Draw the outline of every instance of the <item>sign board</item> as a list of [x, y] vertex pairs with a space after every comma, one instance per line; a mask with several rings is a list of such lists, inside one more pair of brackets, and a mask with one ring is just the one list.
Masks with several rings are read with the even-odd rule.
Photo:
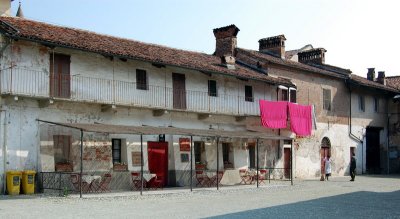
[[132, 158], [132, 166], [141, 166], [141, 153], [139, 152], [131, 152]]
[[179, 138], [179, 141], [180, 151], [190, 151], [190, 138]]
[[182, 163], [186, 163], [189, 162], [189, 154], [185, 153], [182, 153], [181, 156], [181, 161]]

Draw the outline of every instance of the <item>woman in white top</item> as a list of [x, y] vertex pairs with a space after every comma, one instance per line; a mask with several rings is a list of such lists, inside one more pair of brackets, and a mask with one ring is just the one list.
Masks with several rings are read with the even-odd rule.
[[325, 159], [325, 172], [326, 180], [329, 180], [329, 176], [331, 176], [331, 162], [329, 154]]

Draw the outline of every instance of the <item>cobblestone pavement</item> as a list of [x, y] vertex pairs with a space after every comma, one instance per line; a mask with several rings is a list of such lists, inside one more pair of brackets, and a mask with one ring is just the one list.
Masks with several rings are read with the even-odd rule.
[[334, 177], [329, 181], [320, 181], [314, 180], [296, 181], [293, 187], [288, 182], [274, 183], [268, 184], [259, 188], [244, 186], [221, 188], [218, 192], [214, 189], [197, 189], [192, 192], [188, 190], [169, 190], [145, 192], [143, 196], [138, 195], [138, 192], [111, 194], [105, 196], [87, 195], [81, 199], [74, 195], [66, 197], [57, 197], [45, 195], [26, 196], [22, 195], [14, 197], [0, 196], [0, 218], [111, 218], [202, 218], [206, 217], [225, 218], [349, 218], [400, 218], [400, 176], [357, 176], [355, 182], [349, 182], [349, 177]]

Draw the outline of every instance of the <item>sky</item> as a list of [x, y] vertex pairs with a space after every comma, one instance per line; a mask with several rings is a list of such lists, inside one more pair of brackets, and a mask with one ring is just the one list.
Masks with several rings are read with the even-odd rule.
[[[373, 68], [377, 71], [385, 71], [386, 76], [400, 75], [400, 65], [397, 58], [397, 53], [400, 49], [400, 1], [390, 0], [246, 0], [116, 0], [22, 0], [22, 6], [25, 18], [65, 26], [73, 27], [110, 35], [132, 39], [148, 43], [158, 44], [181, 49], [203, 52], [210, 54], [215, 51], [215, 40], [212, 29], [234, 24], [240, 29], [237, 37], [238, 47], [258, 50], [258, 39], [283, 34], [286, 38], [286, 50], [298, 49], [308, 44], [326, 49], [326, 64], [334, 65], [350, 70], [355, 74], [366, 77], [367, 68]], [[12, 1], [12, 12], [14, 16], [18, 7], [18, 1]]]

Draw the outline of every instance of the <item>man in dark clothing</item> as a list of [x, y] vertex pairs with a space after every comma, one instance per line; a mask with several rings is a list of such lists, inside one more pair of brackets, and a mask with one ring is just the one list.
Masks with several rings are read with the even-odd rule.
[[356, 159], [354, 151], [352, 154], [350, 165], [350, 172], [351, 180], [349, 181], [354, 181], [355, 177], [356, 167]]

